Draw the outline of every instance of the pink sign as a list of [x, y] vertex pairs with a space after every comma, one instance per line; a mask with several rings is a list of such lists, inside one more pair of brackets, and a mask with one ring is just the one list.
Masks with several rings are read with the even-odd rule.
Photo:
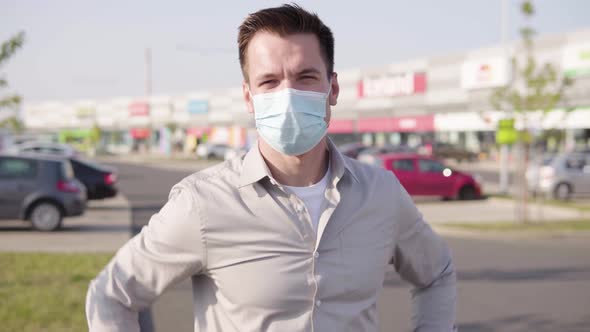
[[434, 115], [420, 115], [418, 116], [411, 116], [391, 118], [367, 118], [359, 120], [359, 132], [429, 132], [434, 131]]
[[353, 120], [335, 119], [331, 119], [330, 122], [328, 129], [328, 133], [334, 134], [349, 133], [353, 133], [354, 131], [354, 122]]
[[357, 87], [357, 94], [359, 98], [382, 97], [387, 97], [404, 96], [418, 94], [422, 94], [426, 92], [426, 74], [409, 72], [410, 73], [392, 74], [376, 77], [365, 78], [359, 81]]

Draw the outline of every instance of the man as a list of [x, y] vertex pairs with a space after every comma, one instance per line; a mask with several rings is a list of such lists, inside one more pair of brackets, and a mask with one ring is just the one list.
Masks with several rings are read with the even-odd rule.
[[388, 264], [391, 260], [401, 276], [416, 286], [413, 295], [415, 313], [413, 319], [417, 331], [453, 331], [456, 296], [454, 269], [449, 251], [444, 243], [423, 220], [410, 198], [392, 173], [356, 162], [341, 155], [326, 135], [332, 106], [336, 105], [339, 89], [337, 75], [333, 72], [334, 42], [331, 31], [315, 16], [294, 4], [259, 11], [247, 17], [239, 29], [239, 56], [244, 78], [243, 94], [249, 112], [253, 113], [260, 139], [243, 159], [237, 158], [189, 176], [173, 187], [168, 202], [141, 232], [121, 249], [105, 269], [90, 285], [86, 310], [91, 331], [138, 331], [137, 312], [148, 306], [169, 286], [187, 278], [192, 278], [196, 331], [377, 331], [376, 302]]

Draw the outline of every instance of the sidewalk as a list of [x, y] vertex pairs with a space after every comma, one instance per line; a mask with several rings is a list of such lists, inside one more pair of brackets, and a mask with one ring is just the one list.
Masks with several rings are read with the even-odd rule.
[[100, 201], [89, 201], [89, 206], [83, 216], [71, 218], [64, 218], [62, 230], [54, 232], [38, 232], [32, 229], [27, 222], [17, 220], [13, 221], [1, 221], [0, 226], [0, 251], [21, 252], [114, 252], [122, 246], [130, 237], [131, 217], [129, 203], [123, 195], [118, 195], [117, 197]]
[[[432, 224], [467, 223], [484, 223], [513, 222], [517, 222], [517, 200], [494, 198], [487, 199], [470, 201], [443, 201], [431, 199], [426, 200], [418, 199], [417, 202], [418, 209], [422, 212], [426, 221]], [[531, 202], [528, 207], [529, 217], [536, 222], [551, 221], [561, 221], [586, 218], [590, 218], [590, 212], [586, 211], [582, 211], [572, 208], [544, 205], [536, 204]]]

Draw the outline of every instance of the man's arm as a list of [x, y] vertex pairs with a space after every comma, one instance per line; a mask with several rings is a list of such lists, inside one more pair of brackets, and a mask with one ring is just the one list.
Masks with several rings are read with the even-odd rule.
[[138, 312], [147, 307], [166, 289], [171, 285], [203, 271], [206, 264], [205, 244], [202, 240], [201, 218], [198, 207], [190, 188], [182, 183], [172, 188], [168, 201], [162, 209], [150, 219], [149, 224], [140, 233], [125, 244], [105, 268], [90, 284], [87, 295], [86, 306], [86, 314], [90, 331], [139, 331]]
[[423, 219], [412, 200], [400, 183], [395, 179], [397, 209], [398, 223], [396, 227], [396, 235], [393, 262], [396, 270], [402, 278], [415, 286], [412, 292], [414, 313], [412, 321], [416, 332], [447, 332], [455, 331], [456, 301], [456, 275], [450, 251], [443, 239], [435, 233]]

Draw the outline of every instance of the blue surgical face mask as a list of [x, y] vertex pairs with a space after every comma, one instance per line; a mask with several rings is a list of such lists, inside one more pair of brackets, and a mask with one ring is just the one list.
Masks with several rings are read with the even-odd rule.
[[326, 117], [327, 99], [331, 90], [330, 82], [330, 91], [326, 93], [299, 90], [288, 88], [276, 92], [251, 95], [255, 113], [255, 121], [257, 130], [262, 139], [274, 149], [286, 155], [300, 155], [309, 151], [318, 144], [327, 132], [327, 125], [324, 119]]

